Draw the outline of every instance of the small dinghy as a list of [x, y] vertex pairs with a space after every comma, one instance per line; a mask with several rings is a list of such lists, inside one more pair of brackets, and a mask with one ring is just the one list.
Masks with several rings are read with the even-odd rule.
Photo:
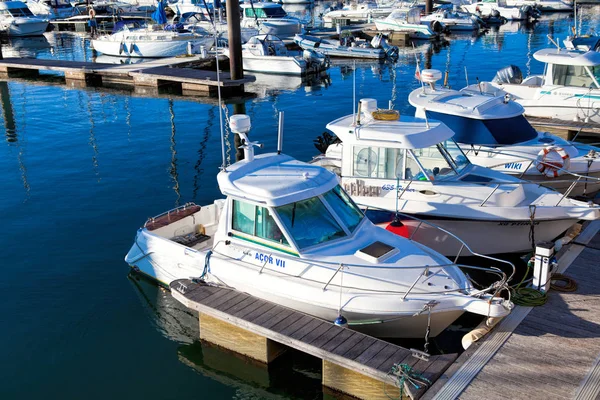
[[251, 38], [247, 43], [242, 46], [242, 51], [243, 69], [247, 71], [287, 75], [304, 75], [312, 73], [317, 73], [326, 70], [329, 66], [328, 58], [306, 49], [301, 56], [291, 56], [282, 40], [273, 35], [258, 35]]
[[308, 50], [331, 57], [339, 57], [356, 58], [373, 59], [394, 58], [398, 56], [398, 48], [394, 46], [390, 46], [382, 36], [378, 35], [370, 42], [363, 40], [357, 40], [347, 31], [342, 31], [340, 40], [324, 39], [306, 35], [296, 35], [294, 38], [295, 43], [303, 49]]
[[502, 279], [482, 291], [475, 289], [457, 264], [420, 244], [373, 225], [339, 185], [337, 176], [321, 167], [304, 163], [279, 153], [256, 155], [246, 135], [250, 128], [250, 119], [244, 115], [236, 115], [230, 118], [230, 128], [244, 139], [245, 159], [222, 169], [216, 179], [225, 198], [204, 206], [187, 204], [150, 219], [138, 230], [134, 243], [125, 259], [132, 268], [166, 285], [179, 278], [200, 280], [212, 285], [222, 285], [330, 321], [342, 316], [347, 320], [349, 327], [378, 337], [395, 338], [423, 337], [427, 331], [434, 337], [465, 312], [496, 318], [508, 315], [511, 304], [494, 295], [506, 288], [506, 276], [496, 269], [492, 271]]

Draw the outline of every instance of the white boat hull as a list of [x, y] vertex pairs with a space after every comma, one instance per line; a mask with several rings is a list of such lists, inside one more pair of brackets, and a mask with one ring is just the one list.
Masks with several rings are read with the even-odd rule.
[[522, 9], [518, 7], [498, 7], [494, 5], [490, 5], [485, 3], [473, 3], [475, 4], [463, 5], [461, 6], [464, 11], [477, 15], [487, 16], [492, 15], [493, 12], [497, 11], [500, 15], [508, 20], [524, 20], [528, 19], [527, 13]]
[[407, 24], [392, 22], [384, 19], [375, 20], [375, 24], [377, 31], [383, 32], [387, 32], [391, 31], [396, 32], [403, 32], [409, 34], [410, 38], [417, 39], [429, 39], [433, 38], [437, 36], [429, 27], [425, 25]]
[[208, 50], [212, 45], [215, 39], [209, 38], [194, 39], [154, 41], [150, 40], [138, 41], [140, 40], [126, 40], [122, 41], [97, 39], [92, 41], [92, 46], [96, 51], [107, 55], [125, 57], [143, 57], [147, 58], [170, 57], [188, 53], [188, 49], [191, 45], [192, 53], [199, 53], [201, 46], [205, 46]]
[[258, 56], [246, 54], [243, 54], [243, 69], [247, 71], [287, 75], [304, 75], [306, 72], [306, 62], [299, 58], [287, 56]]
[[[414, 317], [428, 301], [435, 300], [440, 302], [432, 311], [430, 336], [434, 337], [440, 333], [465, 311], [471, 311], [483, 315], [487, 314], [487, 302], [460, 294], [450, 292], [443, 296], [432, 294], [412, 293], [404, 299], [396, 293], [383, 293], [375, 296], [371, 294], [368, 301], [363, 302], [363, 296], [352, 295], [344, 304], [343, 314], [352, 328], [377, 337], [402, 338], [424, 337], [427, 326], [427, 313]], [[338, 315], [339, 291], [333, 286], [327, 290], [323, 290], [323, 284], [317, 283], [312, 285], [303, 279], [284, 278], [265, 270], [259, 274], [260, 265], [251, 265], [221, 257], [213, 253], [209, 259], [210, 273], [205, 278], [214, 283], [223, 284], [262, 299], [278, 304], [333, 322]], [[166, 286], [176, 279], [188, 279], [198, 277], [202, 274], [206, 261], [206, 252], [196, 251], [161, 237], [139, 230], [136, 241], [125, 260], [136, 270]], [[373, 302], [379, 304], [381, 308], [390, 311], [374, 313], [364, 306]]]

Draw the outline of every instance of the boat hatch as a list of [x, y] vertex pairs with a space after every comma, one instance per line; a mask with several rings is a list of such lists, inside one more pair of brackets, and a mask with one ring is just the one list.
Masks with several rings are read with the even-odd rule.
[[355, 255], [369, 262], [373, 263], [377, 263], [381, 262], [390, 257], [399, 253], [398, 249], [394, 247], [381, 242], [377, 241], [357, 251]]

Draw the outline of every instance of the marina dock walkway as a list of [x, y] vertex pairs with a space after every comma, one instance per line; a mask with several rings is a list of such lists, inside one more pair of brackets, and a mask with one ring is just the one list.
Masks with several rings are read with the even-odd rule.
[[600, 236], [597, 232], [599, 220], [590, 225], [592, 233], [584, 231], [563, 257], [574, 259], [566, 273], [578, 283], [576, 292], [558, 292], [550, 289], [547, 304], [535, 308], [518, 306], [482, 343], [471, 346], [422, 398], [429, 399], [523, 399], [532, 400], [563, 399], [594, 400], [600, 399]]
[[[188, 280], [177, 280], [170, 284], [173, 297], [189, 308], [200, 312], [201, 338], [209, 336], [221, 340], [229, 336], [236, 351], [246, 355], [254, 349], [245, 349], [242, 343], [247, 336], [256, 335], [314, 356], [323, 360], [323, 385], [365, 399], [379, 399], [398, 398], [399, 391], [395, 384], [394, 377], [388, 375], [393, 365], [397, 363], [407, 364], [423, 374], [429, 381], [435, 381], [440, 375], [456, 358], [456, 354], [449, 354], [432, 356], [426, 361], [415, 358], [410, 350], [290, 309], [231, 289], [198, 284]], [[418, 388], [406, 383], [405, 390], [413, 399], [418, 398], [425, 390], [424, 385]], [[204, 324], [208, 316], [210, 324]], [[219, 327], [224, 322], [227, 326]]]
[[245, 83], [253, 82], [255, 78], [251, 76], [236, 80], [230, 79], [229, 73], [222, 72], [218, 81], [216, 71], [211, 71], [187, 68], [171, 68], [171, 66], [201, 60], [197, 55], [190, 57], [176, 57], [128, 65], [59, 60], [18, 58], [12, 58], [0, 59], [0, 76], [7, 77], [24, 73], [38, 75], [40, 71], [49, 71], [63, 73], [67, 84], [79, 86], [98, 86], [114, 84], [157, 87], [167, 85], [181, 85], [182, 91], [205, 93], [211, 94], [216, 92], [217, 86], [234, 91], [242, 88]]

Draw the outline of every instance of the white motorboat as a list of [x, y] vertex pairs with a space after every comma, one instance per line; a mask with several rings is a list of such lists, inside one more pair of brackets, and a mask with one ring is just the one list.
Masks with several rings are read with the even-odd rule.
[[26, 3], [29, 9], [37, 16], [38, 16], [50, 19], [57, 19], [71, 17], [74, 13], [74, 8], [70, 1], [66, 0], [27, 0]]
[[[600, 209], [587, 203], [570, 199], [555, 191], [488, 168], [473, 165], [453, 139], [454, 132], [441, 122], [402, 116], [401, 120], [393, 120], [394, 110], [378, 110], [375, 99], [362, 99], [358, 114], [340, 118], [328, 124], [327, 128], [338, 136], [342, 143], [331, 144], [324, 155], [315, 161], [340, 173], [342, 185], [360, 206], [369, 209], [378, 222], [389, 222], [397, 211], [427, 220], [464, 240], [474, 251], [482, 254], [523, 253], [531, 250], [536, 242], [554, 240], [579, 220], [592, 220], [600, 218]], [[442, 232], [422, 226], [417, 222], [408, 220], [405, 224], [415, 239], [447, 256], [459, 255], [462, 247], [453, 238]]]
[[140, 27], [134, 22], [121, 21], [115, 25], [116, 32], [109, 35], [104, 35], [92, 40], [92, 46], [97, 52], [108, 55], [120, 57], [141, 57], [146, 58], [169, 57], [185, 54], [199, 54], [202, 47], [209, 49], [214, 43], [214, 37], [207, 32], [203, 35], [196, 33], [164, 30], [161, 25], [149, 25], [145, 27]]
[[[182, 24], [183, 28], [192, 32], [203, 33], [207, 31], [210, 32], [214, 32], [215, 28], [221, 36], [227, 38], [228, 28], [226, 20], [221, 19], [217, 15], [217, 20], [213, 22], [211, 19], [214, 16], [210, 16], [200, 13], [186, 13], [176, 20], [176, 22]], [[250, 38], [259, 34], [258, 29], [252, 28], [241, 28], [240, 31], [242, 43], [246, 43]]]
[[278, 38], [272, 35], [259, 35], [251, 38], [247, 43], [242, 46], [242, 55], [243, 69], [248, 71], [286, 75], [305, 75], [310, 73], [314, 73], [326, 70], [329, 66], [328, 61], [326, 58], [306, 49], [301, 56], [294, 56], [289, 53], [284, 43]]
[[511, 7], [506, 4], [506, 0], [484, 0], [471, 3], [472, 4], [464, 4], [460, 7], [465, 11], [477, 15], [485, 17], [490, 16], [499, 16], [504, 18], [507, 20], [526, 20], [539, 17], [539, 12], [531, 6]]
[[171, 8], [176, 15], [182, 15], [190, 13], [198, 13], [203, 14], [208, 16], [213, 14], [212, 1], [204, 2], [196, 0], [168, 0], [168, 7]]
[[376, 36], [371, 42], [363, 40], [356, 40], [351, 34], [345, 35], [343, 34], [349, 31], [343, 31], [340, 40], [327, 39], [304, 35], [295, 35], [294, 42], [303, 49], [313, 51], [331, 57], [343, 57], [373, 59], [382, 59], [387, 57], [394, 58], [398, 56], [398, 48], [394, 46], [390, 46], [381, 35]]
[[31, 36], [42, 35], [46, 30], [50, 21], [47, 19], [36, 17], [30, 10], [24, 2], [18, 1], [4, 1], [0, 3], [0, 30], [5, 32], [9, 36], [17, 37], [18, 36]]
[[254, 155], [253, 144], [247, 138], [250, 122], [247, 116], [237, 115], [230, 118], [230, 127], [245, 140], [245, 159], [223, 169], [217, 176], [219, 187], [225, 197], [205, 206], [190, 204], [169, 211], [149, 220], [138, 230], [135, 241], [125, 259], [132, 268], [166, 285], [177, 279], [200, 279], [210, 284], [221, 285], [330, 321], [341, 315], [346, 318], [350, 327], [378, 337], [424, 337], [430, 315], [431, 336], [436, 336], [465, 311], [488, 317], [502, 317], [510, 313], [506, 301], [489, 294], [506, 288], [506, 278], [484, 290], [475, 290], [458, 266], [432, 250], [373, 225], [340, 187], [336, 175], [323, 168], [300, 162], [281, 154]]
[[438, 21], [434, 21], [429, 25], [421, 24], [421, 9], [417, 7], [404, 8], [394, 9], [387, 17], [374, 20], [377, 31], [382, 32], [401, 32], [409, 34], [410, 38], [417, 39], [431, 39], [437, 37], [439, 32], [443, 31], [444, 25]]
[[537, 60], [546, 64], [544, 75], [534, 75], [523, 79], [519, 68], [513, 66], [500, 70], [492, 82], [485, 82], [478, 85], [471, 85], [471, 90], [478, 90], [496, 96], [508, 94], [524, 107], [525, 115], [535, 117], [555, 118], [569, 121], [578, 120], [589, 122], [600, 123], [600, 53], [595, 51], [584, 51], [550, 48], [537, 51], [533, 56]]
[[302, 22], [298, 18], [289, 17], [280, 4], [264, 2], [255, 3], [251, 2], [248, 4], [241, 4], [242, 14], [241, 27], [246, 28], [255, 28], [262, 34], [267, 34], [274, 35], [280, 38], [290, 38], [299, 33], [303, 32]]
[[573, 1], [565, 0], [506, 0], [506, 5], [510, 7], [517, 7], [530, 6], [534, 7], [539, 10], [545, 12], [569, 12], [573, 11]]
[[437, 11], [425, 16], [421, 16], [420, 23], [428, 25], [433, 31], [437, 31], [434, 22], [439, 22], [441, 26], [450, 31], [470, 31], [477, 30], [485, 25], [482, 19], [475, 15], [474, 14], [466, 13], [457, 9], [451, 9], [440, 7]]
[[374, 2], [365, 2], [361, 3], [353, 3], [343, 6], [343, 9], [332, 10], [324, 14], [322, 18], [324, 22], [329, 23], [340, 21], [363, 22], [370, 22], [376, 19], [387, 17], [395, 8], [391, 6], [381, 6]]
[[[524, 109], [521, 105], [503, 96], [493, 96], [482, 94], [478, 91], [464, 89], [459, 91], [434, 85], [442, 74], [437, 70], [424, 70], [421, 74], [422, 81], [429, 84], [410, 93], [409, 103], [416, 108], [415, 116], [422, 118], [430, 118], [442, 121], [456, 133], [454, 137], [471, 162], [534, 182], [542, 182], [546, 186], [567, 194], [571, 196], [590, 195], [600, 190], [600, 148], [566, 140], [546, 132], [537, 132], [523, 116]], [[589, 175], [592, 179], [586, 179]]]

